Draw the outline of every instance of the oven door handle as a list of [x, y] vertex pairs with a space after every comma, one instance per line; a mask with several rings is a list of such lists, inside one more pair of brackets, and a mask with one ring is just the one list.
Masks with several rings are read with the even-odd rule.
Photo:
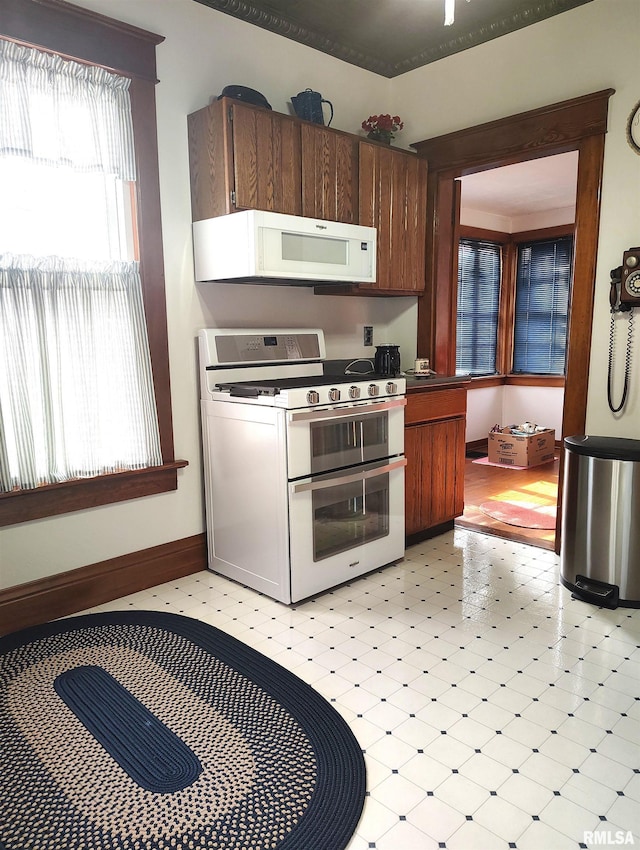
[[354, 404], [353, 406], [340, 407], [321, 410], [315, 410], [292, 413], [290, 418], [292, 422], [299, 421], [305, 421], [322, 420], [341, 417], [361, 415], [383, 411], [406, 406], [407, 402], [406, 397], [401, 397], [387, 402]]
[[293, 485], [293, 492], [298, 493], [322, 489], [360, 481], [380, 475], [407, 466], [407, 461], [404, 456], [395, 460], [390, 463], [346, 475], [325, 479], [306, 482]]

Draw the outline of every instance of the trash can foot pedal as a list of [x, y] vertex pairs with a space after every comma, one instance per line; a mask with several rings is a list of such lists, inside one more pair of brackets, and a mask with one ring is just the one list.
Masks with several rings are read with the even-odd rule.
[[619, 601], [619, 587], [614, 585], [583, 576], [577, 575], [574, 587], [573, 598], [579, 599], [613, 609], [618, 607]]

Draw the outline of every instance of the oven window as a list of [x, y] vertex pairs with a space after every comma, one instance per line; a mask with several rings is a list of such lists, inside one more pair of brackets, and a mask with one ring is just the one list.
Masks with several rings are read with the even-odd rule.
[[388, 412], [383, 411], [378, 414], [370, 414], [320, 422], [312, 423], [310, 428], [311, 434], [311, 470], [312, 474], [384, 458], [389, 455]]
[[312, 495], [313, 527], [313, 559], [317, 562], [336, 554], [344, 552], [385, 536], [389, 533], [389, 473], [383, 473], [375, 477], [314, 491]]

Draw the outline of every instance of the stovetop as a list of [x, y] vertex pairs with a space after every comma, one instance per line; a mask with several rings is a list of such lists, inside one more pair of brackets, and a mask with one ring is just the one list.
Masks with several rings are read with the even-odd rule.
[[368, 383], [395, 380], [388, 377], [372, 373], [367, 375], [333, 375], [307, 376], [288, 378], [283, 378], [226, 382], [216, 382], [216, 387], [221, 390], [228, 390], [231, 394], [252, 395], [276, 395], [286, 390], [302, 388], [312, 389], [317, 387], [342, 385], [348, 383], [361, 388]]
[[[314, 407], [318, 405], [362, 404], [389, 397], [404, 395], [407, 383], [403, 377], [393, 378], [372, 373], [356, 372], [352, 374], [344, 374], [344, 363], [325, 364], [326, 354], [323, 332], [319, 329], [268, 330], [226, 329], [203, 329], [198, 333], [200, 362], [201, 392], [204, 400], [266, 405], [289, 409]], [[360, 362], [371, 363], [367, 360], [353, 360], [349, 365]]]
[[289, 408], [372, 400], [405, 394], [405, 378], [394, 378], [372, 374], [370, 375], [329, 375], [290, 377], [228, 382], [217, 381], [215, 385], [217, 392], [215, 398], [232, 400], [239, 399]]

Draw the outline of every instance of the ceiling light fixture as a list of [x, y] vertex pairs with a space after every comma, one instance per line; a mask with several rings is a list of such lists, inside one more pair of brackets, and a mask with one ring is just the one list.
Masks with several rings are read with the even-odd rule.
[[444, 25], [447, 26], [454, 24], [455, 10], [455, 0], [445, 0], [445, 14]]
[[[444, 25], [447, 26], [453, 25], [454, 21], [455, 13], [455, 0], [445, 0], [445, 16]], [[467, 4], [471, 0], [466, 0]]]

